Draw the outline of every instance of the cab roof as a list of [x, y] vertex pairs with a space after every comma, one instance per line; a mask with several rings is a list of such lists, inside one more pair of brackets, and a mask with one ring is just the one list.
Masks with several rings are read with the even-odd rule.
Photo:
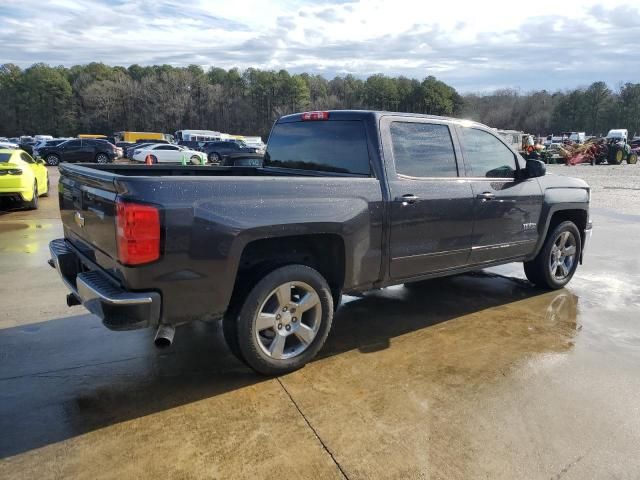
[[445, 121], [465, 126], [473, 126], [487, 128], [491, 128], [476, 121], [449, 117], [424, 114], [400, 112], [369, 110], [329, 110], [325, 111], [321, 111], [303, 112], [287, 115], [280, 118], [276, 123], [286, 123], [302, 121], [305, 114], [324, 113], [328, 114], [328, 120], [353, 120], [376, 119], [385, 116], [397, 116], [401, 117], [429, 119]]

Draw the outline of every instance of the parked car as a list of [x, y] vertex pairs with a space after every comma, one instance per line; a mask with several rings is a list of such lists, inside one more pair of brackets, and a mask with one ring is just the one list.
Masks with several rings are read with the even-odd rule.
[[9, 142], [0, 142], [0, 148], [3, 149], [18, 149], [19, 147], [19, 145], [15, 143]]
[[127, 149], [132, 146], [136, 144], [132, 142], [130, 142], [120, 141], [115, 143], [116, 147], [121, 149], [122, 151], [122, 157], [125, 157]]
[[266, 149], [266, 144], [262, 141], [261, 137], [245, 137], [245, 138], [244, 142], [247, 147], [255, 148], [258, 154], [259, 153], [263, 153]]
[[491, 129], [480, 124], [435, 116], [359, 111], [329, 111], [289, 115], [278, 120], [272, 129], [262, 167], [235, 170], [225, 167], [155, 165], [62, 165], [59, 190], [61, 216], [66, 236], [50, 243], [51, 261], [70, 290], [68, 305], [82, 304], [113, 330], [154, 327], [158, 347], [172, 344], [176, 326], [196, 320], [222, 319], [224, 336], [234, 354], [257, 371], [271, 376], [300, 368], [317, 354], [327, 338], [342, 292], [353, 293], [469, 271], [511, 262], [523, 262], [527, 279], [542, 288], [560, 289], [570, 281], [581, 261], [591, 230], [589, 215], [590, 188], [583, 180], [557, 175], [546, 176], [543, 162], [523, 159]]
[[223, 163], [224, 159], [231, 154], [250, 153], [257, 153], [257, 148], [243, 146], [237, 141], [217, 141], [215, 142], [205, 142], [202, 147], [202, 151], [206, 154], [210, 163]]
[[82, 139], [74, 139], [65, 141], [57, 145], [42, 147], [38, 152], [40, 157], [44, 159], [48, 165], [53, 166], [59, 165], [62, 162], [108, 163], [112, 162], [117, 156], [117, 151], [115, 146], [105, 140], [84, 138]]
[[193, 164], [202, 164], [206, 163], [206, 155], [198, 151], [188, 149], [182, 146], [166, 144], [152, 144], [135, 150], [132, 159], [144, 163], [149, 156], [152, 163], [179, 163], [184, 160]]
[[227, 155], [218, 165], [221, 166], [232, 166], [236, 167], [240, 166], [251, 167], [263, 167], [264, 155], [263, 153], [236, 153]]
[[49, 181], [48, 172], [42, 160], [35, 160], [27, 153], [21, 150], [15, 149], [0, 149], [0, 196], [18, 198], [25, 204], [27, 208], [34, 209], [38, 208], [39, 196], [48, 196], [49, 192]]
[[29, 154], [30, 156], [33, 155], [33, 146], [36, 144], [35, 140], [31, 139], [32, 140], [24, 140], [20, 142], [19, 147], [22, 150]]
[[184, 147], [191, 149], [191, 150], [202, 151], [202, 147], [205, 142], [203, 141], [193, 141], [179, 140], [177, 144]]
[[569, 136], [568, 140], [574, 143], [578, 143], [581, 144], [585, 143], [586, 139], [586, 135], [585, 132], [571, 132]]
[[146, 141], [141, 141], [136, 143], [129, 146], [124, 149], [124, 154], [125, 158], [132, 159], [134, 150], [140, 149], [149, 145], [160, 144], [169, 144], [169, 142], [165, 140], [156, 140], [150, 141], [144, 140]]
[[62, 139], [57, 139], [45, 141], [41, 141], [34, 145], [33, 150], [33, 158], [42, 158], [40, 155], [40, 150], [45, 147], [49, 147], [56, 146], [70, 139], [60, 138]]

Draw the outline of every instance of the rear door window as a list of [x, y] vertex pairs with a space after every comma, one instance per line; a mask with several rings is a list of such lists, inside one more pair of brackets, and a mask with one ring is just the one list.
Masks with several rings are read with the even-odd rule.
[[311, 121], [275, 124], [269, 139], [263, 166], [338, 173], [362, 175], [370, 176], [371, 172], [364, 125], [362, 121]]
[[456, 177], [458, 174], [455, 153], [448, 125], [411, 122], [392, 122], [390, 128], [396, 171], [399, 175], [411, 177]]

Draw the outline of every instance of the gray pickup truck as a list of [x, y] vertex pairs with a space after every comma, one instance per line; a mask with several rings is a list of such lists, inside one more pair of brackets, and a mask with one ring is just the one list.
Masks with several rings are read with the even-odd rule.
[[331, 111], [294, 114], [278, 119], [272, 130], [262, 166], [244, 167], [144, 165], [61, 165], [59, 199], [65, 237], [50, 243], [51, 262], [71, 292], [67, 297], [68, 305], [83, 304], [109, 328], [119, 330], [148, 327], [157, 328], [156, 345], [170, 345], [177, 325], [192, 321], [222, 319], [225, 337], [232, 352], [258, 372], [274, 375], [300, 368], [318, 353], [326, 339], [343, 292], [347, 294], [470, 271], [511, 262], [523, 262], [527, 278], [538, 287], [556, 289], [565, 286], [575, 273], [591, 231], [589, 216], [590, 189], [582, 180], [545, 174], [545, 165], [536, 160], [525, 161], [491, 129], [477, 123], [433, 116], [369, 111]]

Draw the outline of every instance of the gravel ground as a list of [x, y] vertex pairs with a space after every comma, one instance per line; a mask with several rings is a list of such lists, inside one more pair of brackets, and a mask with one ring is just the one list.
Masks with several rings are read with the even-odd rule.
[[558, 175], [570, 176], [584, 179], [592, 187], [592, 206], [596, 209], [608, 209], [621, 214], [640, 216], [640, 165], [630, 165], [624, 164], [615, 166], [603, 165], [592, 166], [587, 164], [571, 167], [560, 165], [547, 165], [547, 172]]

